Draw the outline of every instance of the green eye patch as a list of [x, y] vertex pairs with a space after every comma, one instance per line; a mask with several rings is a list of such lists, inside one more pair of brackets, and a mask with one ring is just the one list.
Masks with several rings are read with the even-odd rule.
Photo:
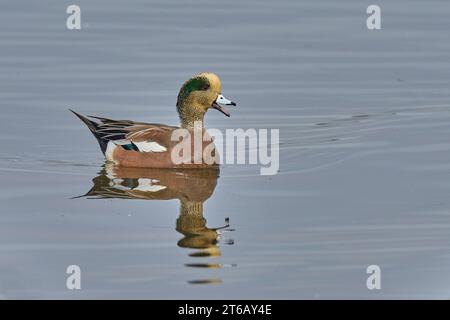
[[178, 98], [178, 104], [189, 96], [190, 93], [194, 91], [203, 91], [209, 89], [210, 85], [208, 79], [204, 77], [195, 77], [186, 82], [181, 89]]

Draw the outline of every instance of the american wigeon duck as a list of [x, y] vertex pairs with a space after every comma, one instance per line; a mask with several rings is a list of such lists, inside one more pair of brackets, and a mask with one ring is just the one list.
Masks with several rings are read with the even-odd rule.
[[[180, 141], [172, 141], [171, 137], [173, 132], [180, 127], [152, 123], [136, 122], [128, 120], [116, 120], [100, 117], [90, 116], [86, 117], [70, 110], [87, 125], [98, 141], [101, 149], [107, 160], [124, 167], [166, 168], [185, 167], [202, 167], [216, 165], [204, 160], [202, 150], [193, 150], [189, 160], [182, 163], [173, 163], [171, 155], [172, 150]], [[210, 108], [216, 109], [229, 117], [231, 113], [223, 106], [228, 105], [236, 106], [235, 103], [225, 98], [222, 94], [220, 77], [213, 73], [201, 73], [186, 81], [181, 87], [176, 104], [180, 120], [180, 126], [192, 133], [196, 129], [201, 129], [204, 134], [204, 116]], [[212, 141], [203, 141], [203, 149], [209, 145]], [[194, 139], [191, 139], [192, 149], [194, 146]]]

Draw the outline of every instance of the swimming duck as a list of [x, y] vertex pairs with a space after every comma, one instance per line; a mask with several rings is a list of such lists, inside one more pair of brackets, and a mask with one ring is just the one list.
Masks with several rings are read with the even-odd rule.
[[[97, 139], [101, 149], [107, 160], [124, 167], [171, 168], [181, 167], [194, 168], [216, 165], [217, 161], [213, 164], [203, 159], [203, 152], [196, 150], [182, 163], [174, 163], [171, 156], [172, 151], [179, 141], [172, 141], [172, 133], [181, 127], [191, 133], [199, 128], [203, 134], [207, 134], [204, 128], [204, 117], [207, 111], [212, 108], [217, 110], [229, 117], [230, 113], [224, 106], [237, 106], [234, 102], [229, 100], [222, 95], [221, 80], [216, 74], [206, 72], [195, 75], [184, 83], [179, 92], [176, 105], [180, 121], [180, 127], [154, 123], [137, 122], [128, 120], [115, 120], [101, 117], [91, 116], [86, 117], [70, 109], [80, 120], [84, 122]], [[210, 144], [212, 140], [204, 139], [202, 151]], [[191, 139], [191, 146], [194, 147], [194, 139]], [[216, 152], [214, 147], [212, 152]]]

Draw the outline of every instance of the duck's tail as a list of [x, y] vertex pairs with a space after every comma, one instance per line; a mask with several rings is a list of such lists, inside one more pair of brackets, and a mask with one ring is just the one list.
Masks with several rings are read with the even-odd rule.
[[72, 112], [72, 113], [76, 115], [83, 123], [85, 123], [97, 140], [103, 153], [104, 154], [105, 154], [107, 146], [107, 141], [101, 138], [101, 136], [97, 131], [99, 127], [99, 124], [76, 112], [70, 109], [68, 110]]

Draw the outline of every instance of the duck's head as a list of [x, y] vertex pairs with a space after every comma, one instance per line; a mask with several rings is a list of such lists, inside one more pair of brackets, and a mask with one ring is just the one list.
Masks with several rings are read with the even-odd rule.
[[229, 117], [231, 113], [223, 106], [236, 106], [236, 104], [226, 98], [222, 95], [221, 82], [219, 77], [213, 73], [201, 73], [186, 81], [181, 88], [177, 100], [177, 108], [181, 122], [183, 127], [193, 127], [195, 122], [203, 123], [203, 119], [205, 114], [210, 108], [214, 108]]

